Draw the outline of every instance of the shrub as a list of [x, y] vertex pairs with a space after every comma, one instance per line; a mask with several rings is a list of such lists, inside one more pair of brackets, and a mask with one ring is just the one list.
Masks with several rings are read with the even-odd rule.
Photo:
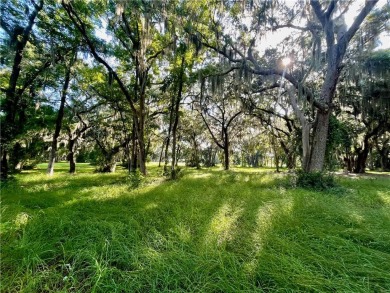
[[324, 190], [337, 187], [337, 184], [333, 175], [329, 173], [323, 172], [304, 172], [303, 170], [299, 170], [296, 172], [295, 185], [298, 187], [307, 188], [317, 190]]
[[131, 187], [133, 188], [137, 188], [142, 186], [143, 183], [145, 178], [143, 174], [138, 170], [132, 172], [128, 175], [128, 179]]

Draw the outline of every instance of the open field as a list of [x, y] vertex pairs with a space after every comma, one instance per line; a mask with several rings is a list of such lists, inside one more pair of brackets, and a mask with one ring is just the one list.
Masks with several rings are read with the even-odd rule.
[[93, 167], [86, 164], [78, 164], [78, 174], [67, 175], [67, 164], [59, 163], [52, 179], [45, 175], [45, 165], [40, 165], [38, 170], [26, 171], [1, 188], [1, 292], [299, 292], [390, 292], [390, 176], [373, 174], [361, 177], [338, 177], [341, 188], [326, 192], [319, 192], [289, 187], [287, 175], [273, 173], [269, 170], [236, 168], [228, 172], [217, 169], [184, 169], [182, 178], [177, 181], [166, 181], [157, 176], [162, 170], [151, 165], [149, 178], [129, 177], [123, 169], [114, 174], [93, 174]]

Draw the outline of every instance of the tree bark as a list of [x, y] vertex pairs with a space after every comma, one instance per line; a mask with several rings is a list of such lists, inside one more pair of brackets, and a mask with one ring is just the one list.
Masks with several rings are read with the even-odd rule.
[[318, 111], [317, 115], [317, 122], [316, 127], [314, 131], [314, 136], [310, 155], [310, 159], [308, 163], [308, 167], [307, 169], [309, 172], [322, 171], [324, 166], [326, 149], [328, 133], [330, 112], [323, 113], [322, 111]]
[[136, 125], [134, 119], [136, 118], [133, 118], [132, 132], [131, 137], [131, 153], [130, 172], [135, 172], [137, 169], [137, 142], [136, 129]]
[[68, 146], [68, 152], [67, 159], [69, 162], [69, 172], [70, 174], [74, 174], [76, 171], [76, 166], [75, 153], [74, 146], [75, 148], [75, 143], [76, 139], [69, 139]]
[[223, 129], [224, 145], [223, 152], [224, 150], [224, 168], [225, 170], [229, 170], [230, 167], [229, 162], [229, 153], [230, 145], [228, 133], [228, 129], [224, 127]]
[[57, 148], [58, 138], [61, 130], [64, 113], [65, 103], [68, 89], [70, 80], [71, 70], [71, 66], [73, 65], [69, 65], [69, 66], [66, 70], [65, 76], [65, 80], [62, 91], [61, 98], [60, 107], [58, 113], [58, 115], [56, 121], [55, 131], [53, 135], [53, 137], [51, 149], [49, 156], [49, 160], [48, 164], [47, 173], [48, 175], [52, 176], [54, 172], [54, 164], [57, 153]]
[[172, 126], [172, 153], [171, 170], [170, 175], [171, 179], [176, 179], [176, 154], [177, 130], [179, 122], [179, 113], [180, 105], [182, 97], [183, 85], [183, 80], [184, 70], [185, 60], [184, 56], [182, 56], [181, 63], [180, 74], [179, 78], [178, 91], [175, 101], [174, 110], [174, 122]]
[[165, 147], [164, 162], [164, 175], [168, 175], [169, 173], [168, 169], [169, 157], [169, 148], [171, 135], [172, 131], [174, 116], [174, 107], [175, 99], [174, 95], [172, 95], [170, 105], [170, 112], [168, 129], [168, 133], [165, 141], [166, 143]]
[[365, 173], [366, 165], [367, 160], [369, 152], [369, 148], [370, 147], [366, 146], [364, 148], [358, 151], [358, 153], [357, 157], [355, 161], [355, 166], [353, 172], [356, 173], [362, 174]]

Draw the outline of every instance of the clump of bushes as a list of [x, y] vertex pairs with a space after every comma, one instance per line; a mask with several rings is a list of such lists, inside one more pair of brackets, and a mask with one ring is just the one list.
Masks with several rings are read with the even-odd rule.
[[294, 185], [297, 187], [312, 189], [321, 191], [338, 187], [338, 185], [336, 181], [334, 176], [332, 174], [325, 172], [305, 172], [302, 170], [298, 170], [294, 179], [295, 183]]
[[137, 188], [142, 187], [145, 180], [144, 180], [145, 178], [143, 174], [138, 170], [131, 172], [128, 176], [128, 180], [130, 187], [135, 188], [133, 189]]

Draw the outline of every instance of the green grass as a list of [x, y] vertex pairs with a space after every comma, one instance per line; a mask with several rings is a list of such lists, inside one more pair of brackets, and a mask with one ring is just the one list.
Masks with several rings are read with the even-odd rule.
[[59, 163], [52, 179], [45, 175], [45, 164], [38, 169], [20, 174], [12, 181], [1, 187], [1, 292], [390, 292], [390, 176], [373, 175], [356, 178], [338, 178], [342, 188], [331, 192], [319, 192], [287, 187], [285, 175], [260, 169], [236, 168], [228, 172], [216, 168], [203, 170], [185, 169], [183, 177], [177, 181], [165, 181], [156, 176], [163, 171], [154, 165], [150, 167], [150, 175], [137, 190], [124, 170], [111, 174], [93, 173], [93, 168], [85, 164], [78, 164], [78, 174], [67, 175], [67, 165]]

